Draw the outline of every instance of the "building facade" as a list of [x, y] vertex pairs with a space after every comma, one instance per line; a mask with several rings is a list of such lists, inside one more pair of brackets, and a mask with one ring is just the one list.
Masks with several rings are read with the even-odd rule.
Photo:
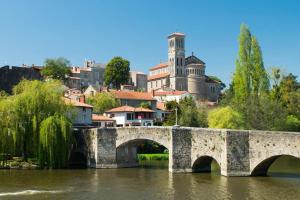
[[204, 62], [192, 54], [192, 55], [186, 58], [185, 51], [185, 35], [182, 33], [172, 33], [168, 38], [168, 61], [164, 63], [159, 64], [154, 67], [150, 68], [150, 73], [148, 79], [148, 91], [161, 89], [162, 88], [170, 88], [174, 90], [187, 91], [197, 99], [204, 100], [213, 101], [217, 101], [219, 97], [222, 87], [222, 83], [212, 79], [205, 73], [206, 66]]
[[141, 91], [147, 92], [147, 74], [141, 72], [131, 71], [130, 72], [130, 79], [131, 79], [130, 81], [134, 86], [136, 90]]
[[[84, 62], [84, 66], [82, 67], [73, 67], [71, 70], [71, 76], [70, 78], [71, 80], [73, 84], [71, 85], [76, 85], [77, 87], [79, 83], [80, 86], [81, 87], [77, 89], [86, 88], [90, 85], [102, 86], [104, 81], [105, 65], [95, 63], [95, 61], [89, 61], [89, 60]], [[73, 82], [77, 82], [75, 83], [73, 83]]]

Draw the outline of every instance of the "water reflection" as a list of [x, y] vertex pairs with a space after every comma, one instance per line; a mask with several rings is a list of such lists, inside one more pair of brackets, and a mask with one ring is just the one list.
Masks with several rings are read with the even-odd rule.
[[211, 173], [194, 173], [174, 174], [168, 172], [168, 162], [157, 162], [152, 168], [148, 168], [147, 163], [142, 163], [142, 167], [138, 168], [116, 169], [102, 169], [96, 170], [92, 169], [82, 170], [0, 170], [0, 199], [29, 199], [33, 200], [48, 199], [115, 199], [113, 200], [152, 199], [162, 200], [169, 199], [176, 200], [223, 199], [300, 199], [300, 179], [294, 177], [235, 177], [227, 178], [219, 175], [214, 171]]

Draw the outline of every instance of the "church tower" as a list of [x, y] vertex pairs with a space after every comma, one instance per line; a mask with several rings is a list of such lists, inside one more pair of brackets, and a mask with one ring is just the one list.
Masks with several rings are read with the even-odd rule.
[[186, 78], [185, 67], [185, 34], [181, 33], [174, 33], [168, 36], [168, 47], [169, 45], [168, 52], [168, 63], [170, 75], [170, 86], [172, 89], [179, 90], [187, 90]]

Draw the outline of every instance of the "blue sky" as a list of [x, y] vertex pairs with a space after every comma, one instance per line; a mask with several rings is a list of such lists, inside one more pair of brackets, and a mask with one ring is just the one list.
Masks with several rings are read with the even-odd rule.
[[263, 53], [266, 68], [277, 66], [284, 68], [286, 72], [291, 72], [300, 76], [300, 1], [294, 0], [254, 0], [248, 1], [228, 0], [208, 1], [194, 0], [109, 0], [105, 1], [81, 0], [0, 0], [0, 64], [19, 65], [23, 63], [41, 65], [45, 58], [49, 58], [62, 56], [68, 59], [75, 65], [82, 65], [85, 58], [104, 63], [108, 62], [113, 56], [121, 56], [131, 61], [132, 70], [147, 72], [149, 67], [154, 66], [162, 60], [167, 60], [167, 35], [175, 31], [184, 32], [186, 36], [186, 56], [190, 55], [192, 51], [207, 64], [207, 74], [219, 76], [227, 85], [229, 83], [233, 72], [238, 46], [237, 40], [240, 24], [245, 23], [250, 27], [251, 31], [259, 40]]

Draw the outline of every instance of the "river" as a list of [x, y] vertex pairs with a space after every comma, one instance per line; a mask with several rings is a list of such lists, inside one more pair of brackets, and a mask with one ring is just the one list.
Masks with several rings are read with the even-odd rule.
[[[143, 163], [145, 167], [120, 169], [101, 169], [63, 170], [0, 170], [0, 199], [24, 199], [37, 200], [46, 199], [57, 200], [61, 199], [66, 200], [80, 199], [87, 200], [91, 199], [112, 200], [152, 200], [172, 199], [181, 200], [216, 199], [271, 199], [273, 200], [300, 199], [300, 176], [296, 174], [277, 174], [271, 177], [224, 177], [219, 175], [217, 171], [210, 173], [191, 173], [173, 174], [168, 172], [167, 167], [167, 162], [160, 161], [158, 162], [152, 162], [151, 167], [146, 167], [148, 163]], [[293, 170], [300, 170], [300, 163], [290, 164], [286, 160], [280, 164], [275, 163], [271, 170], [275, 172], [279, 169], [286, 169], [287, 165]]]

